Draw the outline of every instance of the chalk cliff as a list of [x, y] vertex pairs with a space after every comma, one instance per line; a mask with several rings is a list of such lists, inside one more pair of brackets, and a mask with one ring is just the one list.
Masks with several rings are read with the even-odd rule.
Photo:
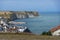
[[34, 11], [0, 11], [0, 16], [5, 17], [3, 18], [8, 18], [10, 20], [14, 20], [18, 18], [22, 19], [23, 18], [28, 18], [38, 16], [38, 12]]

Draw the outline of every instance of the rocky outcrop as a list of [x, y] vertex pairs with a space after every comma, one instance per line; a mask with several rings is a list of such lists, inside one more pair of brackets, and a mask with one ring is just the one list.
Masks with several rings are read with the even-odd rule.
[[16, 17], [19, 18], [28, 18], [36, 16], [38, 16], [38, 12], [28, 11], [12, 11], [12, 13], [16, 14]]
[[17, 19], [16, 13], [15, 15], [14, 13], [10, 15], [10, 19], [8, 20], [13, 20]]
[[4, 16], [2, 17], [7, 18], [10, 20], [16, 20], [14, 19], [21, 18], [19, 19], [24, 18], [28, 18], [38, 16], [38, 12], [32, 11], [0, 11], [0, 16]]

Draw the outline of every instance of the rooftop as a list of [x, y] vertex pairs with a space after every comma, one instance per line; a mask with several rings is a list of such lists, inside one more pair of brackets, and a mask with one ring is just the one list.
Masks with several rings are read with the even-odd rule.
[[50, 31], [53, 32], [60, 29], [60, 25], [56, 27], [51, 29]]

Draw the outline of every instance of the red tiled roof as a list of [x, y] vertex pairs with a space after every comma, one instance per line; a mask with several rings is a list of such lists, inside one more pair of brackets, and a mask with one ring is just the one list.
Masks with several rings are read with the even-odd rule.
[[60, 25], [56, 27], [51, 29], [50, 31], [53, 32], [59, 29], [60, 29]]

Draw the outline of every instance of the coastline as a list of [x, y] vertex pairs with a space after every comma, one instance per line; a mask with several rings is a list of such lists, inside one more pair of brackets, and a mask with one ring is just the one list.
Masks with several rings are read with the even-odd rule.
[[36, 16], [40, 15], [37, 13], [39, 12], [33, 11], [0, 11], [0, 16], [1, 16], [7, 19], [12, 21], [18, 18], [20, 19], [33, 17]]

